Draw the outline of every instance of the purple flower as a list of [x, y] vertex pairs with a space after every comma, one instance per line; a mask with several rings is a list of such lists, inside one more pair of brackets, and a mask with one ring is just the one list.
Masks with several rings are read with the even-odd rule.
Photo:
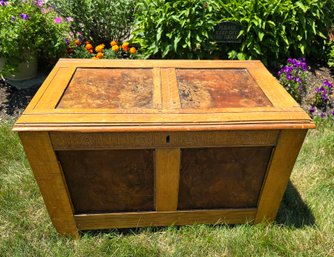
[[334, 117], [334, 108], [331, 113]]
[[35, 2], [35, 6], [36, 4], [38, 7], [42, 7], [43, 5], [43, 0], [35, 0], [34, 4]]
[[60, 24], [62, 22], [62, 18], [61, 17], [57, 17], [54, 19], [56, 24]]
[[323, 82], [323, 85], [327, 86], [329, 88], [333, 88], [332, 82], [331, 84], [326, 78]]
[[65, 41], [68, 46], [70, 44], [70, 40], [67, 38], [65, 38]]
[[302, 83], [302, 81], [299, 77], [295, 77], [294, 80], [294, 81], [298, 83]]
[[315, 111], [317, 109], [313, 106], [311, 106], [309, 110], [309, 111], [312, 115]]
[[292, 78], [291, 74], [288, 74], [287, 76], [287, 80], [290, 80], [288, 81], [292, 80]]
[[15, 15], [14, 17], [13, 15], [11, 18], [12, 21], [15, 21], [16, 19]]
[[4, 1], [0, 1], [0, 5], [3, 6], [5, 5], [5, 2]]
[[323, 118], [326, 117], [326, 113], [322, 112], [321, 113], [320, 115], [322, 119]]
[[75, 20], [71, 17], [68, 17], [64, 20], [67, 22], [73, 22]]
[[29, 18], [29, 15], [24, 13], [21, 13], [20, 15], [21, 19], [26, 20], [30, 19]]
[[308, 67], [306, 63], [303, 63], [301, 67], [303, 71], [307, 71], [308, 69]]

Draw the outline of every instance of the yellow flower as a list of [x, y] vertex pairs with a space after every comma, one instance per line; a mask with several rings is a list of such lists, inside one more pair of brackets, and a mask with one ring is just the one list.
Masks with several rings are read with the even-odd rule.
[[100, 59], [105, 55], [101, 52], [98, 52], [96, 55], [97, 58]]
[[137, 51], [135, 47], [131, 47], [129, 52], [131, 53], [129, 54], [136, 54]]
[[122, 45], [123, 52], [124, 50], [126, 53], [129, 49], [129, 43], [128, 42], [124, 42]]
[[102, 52], [105, 46], [104, 44], [99, 44], [101, 45], [96, 46], [95, 51], [98, 52]]
[[118, 44], [117, 43], [116, 41], [112, 41], [111, 43], [110, 41], [110, 44], [112, 47]]
[[113, 47], [112, 45], [112, 49], [114, 52], [118, 52], [119, 48], [118, 45], [114, 45]]

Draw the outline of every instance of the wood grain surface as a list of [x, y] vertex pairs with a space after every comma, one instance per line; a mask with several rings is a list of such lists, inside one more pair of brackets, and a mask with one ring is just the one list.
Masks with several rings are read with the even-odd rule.
[[78, 68], [75, 72], [56, 108], [60, 108], [64, 109], [69, 108], [75, 109], [80, 108], [108, 108], [112, 109], [147, 108], [153, 108], [153, 73], [152, 69], [106, 69]]
[[69, 197], [66, 185], [64, 181], [62, 172], [60, 168], [47, 132], [36, 133], [32, 132], [24, 132], [19, 134], [21, 140], [26, 154], [43, 198], [50, 217], [53, 224], [59, 233], [77, 238], [79, 236], [77, 227], [73, 215], [73, 211], [71, 201]]
[[276, 217], [280, 204], [287, 186], [290, 175], [305, 137], [307, 132], [306, 130], [283, 130], [280, 135], [277, 145], [274, 152], [264, 185], [258, 203], [258, 209], [255, 221], [257, 223], [265, 221], [268, 222], [273, 222]]
[[238, 208], [256, 208], [258, 199], [262, 187], [268, 164], [272, 151], [272, 147], [227, 147], [225, 148], [182, 149], [181, 160], [178, 208], [180, 210], [207, 209]]
[[57, 155], [63, 170], [66, 181], [71, 197], [75, 214], [86, 213], [128, 212], [135, 211], [150, 211], [154, 210], [154, 175], [153, 150], [111, 150], [91, 151], [88, 150], [84, 151], [58, 151]]
[[176, 211], [177, 209], [179, 189], [180, 158], [180, 148], [169, 148], [167, 149], [156, 149], [155, 154], [155, 211]]
[[257, 209], [251, 208], [249, 209], [236, 209], [214, 210], [181, 211], [155, 212], [127, 213], [101, 214], [91, 214], [75, 215], [75, 220], [80, 230], [102, 229], [113, 228], [132, 228], [150, 226], [166, 226], [175, 225], [198, 224], [239, 224], [253, 221]]
[[194, 108], [198, 109], [225, 108], [259, 107], [272, 106], [269, 100], [246, 69], [176, 69], [178, 88], [181, 99], [181, 105], [183, 109], [190, 109]]

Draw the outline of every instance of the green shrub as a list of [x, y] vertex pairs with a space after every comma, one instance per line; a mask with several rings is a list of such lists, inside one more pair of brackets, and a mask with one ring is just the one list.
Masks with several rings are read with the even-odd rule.
[[265, 0], [247, 0], [243, 1], [235, 0], [222, 0], [220, 15], [223, 20], [230, 20], [242, 23], [243, 29], [240, 34], [243, 42], [239, 45], [226, 46], [230, 59], [260, 59], [267, 65], [272, 67], [277, 65], [276, 61], [281, 62], [286, 59], [286, 56], [308, 56], [324, 58], [323, 51], [326, 41], [327, 32], [333, 21], [332, 13], [334, 0], [284, 0], [277, 1]]
[[328, 63], [329, 67], [334, 68], [334, 43], [332, 40], [329, 44], [329, 50], [327, 58], [328, 56]]
[[95, 43], [108, 43], [112, 39], [119, 41], [123, 41], [129, 37], [133, 18], [134, 6], [135, 0], [116, 0], [112, 1], [106, 0], [51, 0], [47, 2], [54, 6], [61, 15], [65, 17], [72, 17], [74, 20], [71, 27], [72, 31], [75, 36], [78, 34], [85, 40], [89, 40]]
[[[334, 0], [281, 0], [277, 1], [267, 0], [202, 0], [198, 1], [190, 0], [142, 0], [137, 4], [134, 32], [134, 40], [140, 44], [147, 57], [180, 58], [200, 58], [207, 57], [213, 52], [221, 49], [226, 58], [233, 59], [260, 59], [268, 66], [275, 67], [286, 60], [286, 56], [301, 56], [326, 58], [323, 50], [326, 43], [326, 36], [329, 28], [333, 22], [332, 10], [334, 6]], [[239, 35], [242, 42], [237, 44], [218, 45], [209, 37], [215, 25], [222, 21], [233, 21], [241, 24], [243, 28]]]
[[146, 57], [167, 58], [204, 58], [209, 56], [213, 51], [218, 49], [217, 44], [210, 39], [210, 33], [219, 21], [217, 15], [219, 8], [219, 2], [212, 0], [141, 0], [137, 5], [135, 17], [134, 34], [133, 42], [139, 43], [143, 52]]
[[329, 34], [328, 51], [328, 56], [327, 54], [328, 62], [328, 66], [332, 68], [334, 68], [334, 28], [332, 28]]

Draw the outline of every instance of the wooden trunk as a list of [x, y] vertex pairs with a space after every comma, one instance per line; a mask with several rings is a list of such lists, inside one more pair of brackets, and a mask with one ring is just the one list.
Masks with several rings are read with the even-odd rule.
[[275, 218], [292, 169], [308, 129], [314, 128], [313, 122], [259, 61], [190, 61], [154, 60], [126, 61], [61, 59], [57, 64], [14, 127], [19, 134], [52, 221], [59, 233], [76, 236], [79, 230], [192, 224], [197, 223], [235, 223], [271, 221]]

